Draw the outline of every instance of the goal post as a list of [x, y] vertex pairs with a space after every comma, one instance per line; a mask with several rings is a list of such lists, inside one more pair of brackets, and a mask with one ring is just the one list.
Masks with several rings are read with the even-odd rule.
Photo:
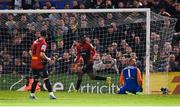
[[[21, 20], [21, 15], [24, 14], [28, 16], [27, 21], [25, 28], [29, 30], [28, 27], [31, 26], [31, 29], [46, 29], [49, 36], [50, 35], [55, 35], [60, 34], [64, 37], [49, 37], [48, 42], [50, 47], [50, 51], [59, 46], [59, 45], [63, 45], [65, 48], [62, 54], [58, 59], [59, 63], [49, 67], [51, 72], [53, 71], [50, 77], [54, 84], [57, 82], [63, 83], [65, 90], [69, 90], [69, 87], [73, 88], [73, 85], [76, 84], [76, 72], [72, 71], [71, 66], [67, 66], [68, 64], [71, 65], [70, 63], [62, 62], [60, 61], [66, 56], [74, 58], [74, 51], [71, 47], [74, 42], [78, 41], [79, 37], [78, 36], [82, 34], [87, 34], [88, 36], [87, 40], [93, 44], [98, 41], [102, 47], [106, 48], [101, 51], [101, 47], [95, 47], [99, 49], [102, 62], [108, 65], [105, 67], [103, 65], [102, 69], [97, 67], [95, 73], [99, 75], [108, 76], [113, 76], [113, 82], [118, 86], [119, 71], [115, 71], [114, 66], [116, 61], [120, 63], [118, 70], [122, 70], [122, 61], [124, 64], [126, 56], [131, 57], [131, 53], [135, 53], [136, 55], [141, 57], [140, 61], [142, 66], [144, 62], [145, 80], [144, 89], [146, 94], [150, 94], [150, 82], [151, 48], [152, 48], [151, 43], [151, 29], [159, 30], [158, 26], [154, 26], [158, 28], [152, 28], [151, 23], [157, 20], [159, 24], [163, 24], [159, 27], [162, 27], [165, 19], [158, 15], [154, 13], [152, 14], [149, 8], [128, 8], [126, 9], [81, 9], [65, 10], [67, 9], [58, 10], [54, 9], [50, 10], [0, 10], [1, 21], [0, 22], [5, 24], [6, 28], [7, 27], [6, 22], [9, 21], [6, 15], [11, 14], [18, 16], [15, 22], [14, 26], [11, 26], [12, 22], [8, 25], [11, 27], [16, 27], [20, 28], [22, 26], [17, 26]], [[6, 89], [5, 85], [11, 85], [21, 79], [20, 77], [14, 77], [13, 70], [17, 68], [12, 66], [11, 73], [1, 72], [2, 80], [0, 84], [0, 89]], [[103, 83], [91, 82], [90, 83], [90, 79], [85, 76], [85, 81], [82, 83], [85, 84], [86, 82], [86, 86], [82, 89], [88, 88], [89, 84], [93, 85], [104, 85]], [[140, 38], [143, 46], [137, 49], [134, 45], [134, 40], [138, 42]], [[18, 31], [16, 32], [21, 32], [20, 35], [20, 39], [22, 39], [28, 35], [29, 31]], [[7, 43], [3, 42], [0, 45], [5, 46], [12, 49], [10, 39], [7, 39]], [[108, 60], [109, 56], [106, 54], [110, 54], [110, 58], [114, 60], [113, 64], [109, 65], [103, 62], [104, 61]], [[8, 33], [6, 31], [2, 31], [6, 29], [1, 26], [2, 30], [0, 32], [3, 36], [10, 35], [9, 30]], [[22, 48], [28, 49], [31, 44], [30, 39], [28, 39], [23, 43], [28, 46]], [[64, 28], [57, 27], [56, 23], [61, 23], [62, 19], [63, 19], [65, 26]], [[14, 87], [17, 89], [24, 85], [26, 80], [25, 80]], [[111, 50], [115, 43], [117, 51], [111, 55]], [[115, 54], [121, 56], [119, 60], [111, 56]], [[103, 20], [104, 26], [100, 28], [99, 22]], [[71, 28], [76, 27], [75, 32], [73, 28], [70, 33], [66, 30]], [[104, 88], [97, 86], [93, 89], [99, 90]], [[167, 33], [168, 37], [172, 38], [172, 31], [171, 33]], [[1, 53], [7, 49], [2, 47], [1, 47]], [[14, 49], [16, 55], [19, 50]], [[1, 38], [1, 42], [4, 41], [4, 37]], [[108, 88], [102, 91], [108, 92]], [[7, 28], [13, 31], [11, 31], [12, 34], [14, 29], [13, 29]], [[36, 35], [34, 32], [31, 36]], [[111, 68], [106, 68], [108, 66], [111, 66]], [[8, 79], [11, 83], [7, 83]], [[67, 68], [70, 71], [66, 72]], [[39, 13], [40, 15], [39, 20], [38, 17]], [[111, 31], [116, 29], [118, 31]], [[124, 45], [126, 48], [122, 49]], [[21, 76], [25, 74], [20, 73]], [[161, 17], [163, 19], [157, 19]], [[62, 39], [57, 42], [58, 39]], [[17, 60], [13, 59], [13, 60], [18, 61], [18, 57]], [[111, 35], [110, 37], [106, 35]], [[36, 28], [32, 27], [36, 26]], [[129, 53], [127, 52], [132, 51]], [[173, 28], [173, 26], [170, 27]], [[145, 58], [145, 60], [142, 59]]]

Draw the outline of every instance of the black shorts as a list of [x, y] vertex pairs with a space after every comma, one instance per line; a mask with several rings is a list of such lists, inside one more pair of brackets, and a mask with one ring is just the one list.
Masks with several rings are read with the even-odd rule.
[[32, 71], [34, 79], [39, 79], [40, 77], [43, 78], [48, 78], [48, 72], [45, 68], [43, 69], [32, 69]]
[[93, 72], [93, 64], [86, 64], [88, 65], [83, 65], [83, 67], [82, 71], [86, 73], [91, 72]]

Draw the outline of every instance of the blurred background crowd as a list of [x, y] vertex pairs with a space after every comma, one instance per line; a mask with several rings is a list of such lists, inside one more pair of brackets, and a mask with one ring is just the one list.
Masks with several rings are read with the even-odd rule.
[[[132, 17], [127, 17], [123, 18], [126, 14], [107, 13], [99, 14], [69, 14], [65, 13], [61, 14], [53, 14], [0, 14], [0, 74], [7, 73], [22, 74], [26, 74], [31, 70], [29, 69], [30, 63], [30, 57], [28, 52], [33, 41], [35, 40], [42, 30], [46, 32], [46, 37], [48, 45], [48, 56], [56, 57], [56, 63], [48, 66], [49, 69], [55, 73], [59, 73], [63, 72], [70, 73], [72, 72], [71, 65], [75, 57], [76, 50], [72, 47], [79, 40], [79, 36], [86, 35], [87, 37], [87, 41], [93, 44], [97, 51], [97, 53], [94, 64], [94, 70], [99, 71], [104, 70], [117, 73], [127, 64], [127, 58], [133, 57], [137, 59], [137, 65], [143, 72], [145, 68], [146, 33], [145, 24], [143, 21], [134, 23], [131, 23], [134, 17], [136, 19], [140, 16], [145, 18], [143, 14], [137, 14], [131, 13]], [[180, 0], [0, 0], [0, 9], [72, 9], [103, 9], [126, 8], [151, 8], [152, 11], [160, 15], [178, 19], [174, 27], [169, 31], [165, 30], [170, 27], [173, 22], [168, 20], [163, 22], [159, 21], [151, 24], [158, 28], [151, 29], [151, 71], [180, 71], [180, 19]], [[165, 42], [161, 42], [163, 38], [162, 34], [167, 31], [168, 32], [172, 32], [173, 38]]]

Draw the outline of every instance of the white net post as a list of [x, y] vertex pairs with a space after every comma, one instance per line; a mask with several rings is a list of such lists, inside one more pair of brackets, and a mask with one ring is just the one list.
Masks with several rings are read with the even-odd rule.
[[147, 22], [146, 27], [146, 94], [150, 94], [150, 24], [151, 20], [149, 19], [151, 18], [150, 15], [150, 9], [148, 9], [146, 13], [146, 24]]

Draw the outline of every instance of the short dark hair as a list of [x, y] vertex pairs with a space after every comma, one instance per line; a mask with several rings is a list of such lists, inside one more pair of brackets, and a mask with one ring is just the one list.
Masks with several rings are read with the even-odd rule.
[[47, 32], [43, 30], [41, 31], [40, 32], [40, 33], [42, 37], [46, 37], [47, 33]]
[[80, 35], [80, 41], [85, 41], [86, 37], [86, 35]]

